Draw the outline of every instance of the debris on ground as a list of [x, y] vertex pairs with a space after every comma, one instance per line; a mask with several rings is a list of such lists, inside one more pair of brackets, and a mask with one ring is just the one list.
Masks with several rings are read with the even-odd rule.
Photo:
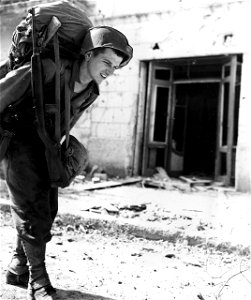
[[[99, 178], [97, 177], [93, 177], [91, 182], [89, 181], [85, 181], [79, 188], [79, 190], [84, 191], [88, 191], [102, 189], [116, 187], [120, 186], [125, 185], [135, 184], [140, 182], [143, 180], [140, 178], [129, 178], [117, 180], [108, 180], [103, 181]], [[78, 183], [78, 181], [74, 181], [73, 185], [74, 184]], [[67, 189], [71, 189], [71, 185], [70, 187]]]
[[201, 178], [191, 177], [180, 176], [179, 178], [184, 181], [188, 183], [190, 186], [191, 187], [195, 186], [196, 185], [203, 185], [207, 186], [211, 184], [212, 184], [212, 180], [205, 179]]
[[114, 215], [118, 215], [119, 213], [119, 209], [115, 206], [111, 204], [109, 204], [105, 203], [99, 206], [91, 205], [88, 207], [87, 205], [86, 207], [81, 209], [83, 211], [87, 211], [95, 213], [100, 213], [98, 214], [104, 213]]
[[191, 192], [202, 191], [225, 189], [228, 190], [232, 187], [225, 187], [223, 182], [218, 182], [214, 181], [210, 178], [209, 178], [204, 175], [197, 176], [193, 175], [189, 176], [180, 176], [177, 178], [170, 177], [164, 169], [160, 167], [156, 167], [156, 173], [152, 177], [142, 178], [142, 187], [161, 189], [167, 190], [169, 191], [176, 190], [189, 193]]
[[[105, 227], [95, 228], [90, 223], [89, 227], [80, 225], [78, 220], [66, 219], [58, 216], [52, 230], [53, 238], [47, 247], [46, 265], [52, 283], [57, 289], [57, 299], [64, 300], [127, 300], [131, 299], [144, 300], [182, 299], [189, 300], [207, 300], [211, 299], [226, 300], [238, 299], [245, 300], [250, 299], [251, 287], [250, 283], [251, 278], [250, 253], [242, 254], [234, 250], [229, 253], [225, 249], [213, 248], [207, 244], [191, 246], [184, 241], [176, 240], [172, 243], [167, 241], [148, 240], [120, 232], [108, 231]], [[3, 226], [1, 232], [1, 244], [0, 271], [1, 285], [0, 298], [8, 300], [26, 299], [27, 290], [4, 283], [7, 266], [12, 254], [15, 232], [12, 226], [11, 214], [1, 212], [0, 219]]]
[[129, 210], [133, 211], [140, 212], [144, 210], [146, 210], [147, 207], [146, 204], [140, 204], [138, 205], [121, 205], [119, 208], [119, 210]]
[[[148, 188], [161, 189], [171, 191], [178, 191], [186, 193], [196, 192], [198, 191], [203, 192], [203, 191], [224, 189], [229, 190], [229, 187], [224, 187], [224, 182], [216, 182], [202, 174], [196, 175], [183, 176], [175, 177], [170, 177], [167, 173], [165, 169], [161, 167], [155, 167], [155, 173], [150, 177], [143, 177], [139, 176], [135, 177], [117, 178], [111, 178], [100, 166], [94, 165], [87, 173], [86, 170], [84, 175], [80, 175], [75, 178], [72, 185], [75, 185], [74, 189], [76, 189], [76, 185], [80, 185], [78, 188], [79, 191], [92, 191], [101, 189], [110, 188], [131, 184], [141, 184], [141, 188]], [[68, 190], [72, 188], [69, 186]]]

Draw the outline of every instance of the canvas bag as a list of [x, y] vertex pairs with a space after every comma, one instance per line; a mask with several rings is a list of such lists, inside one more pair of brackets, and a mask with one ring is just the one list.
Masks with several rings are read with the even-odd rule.
[[[93, 26], [93, 25], [86, 13], [67, 1], [58, 1], [51, 3], [38, 5], [34, 7], [35, 11], [35, 29], [39, 34], [39, 43], [41, 47], [41, 55], [45, 57], [53, 55], [53, 45], [51, 40], [47, 43], [50, 38], [47, 34], [48, 32], [48, 26], [53, 15], [60, 21], [61, 25], [57, 32], [59, 41], [60, 53], [60, 57], [77, 58], [80, 52], [82, 39], [85, 35], [87, 30]], [[9, 56], [11, 69], [17, 68], [26, 62], [30, 61], [32, 54], [32, 15], [28, 13], [27, 17], [19, 23], [12, 35], [12, 44], [9, 52]]]

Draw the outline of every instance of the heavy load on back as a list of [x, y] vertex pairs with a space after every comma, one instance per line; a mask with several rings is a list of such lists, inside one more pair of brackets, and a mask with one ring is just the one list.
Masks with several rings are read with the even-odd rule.
[[[57, 32], [59, 43], [60, 57], [77, 58], [80, 52], [81, 43], [87, 30], [93, 26], [92, 23], [84, 11], [80, 10], [75, 6], [66, 1], [58, 1], [53, 3], [37, 5], [33, 8], [35, 23], [35, 31], [37, 32], [38, 40], [38, 45], [40, 48], [41, 55], [45, 57], [53, 56], [53, 43], [51, 38], [55, 32]], [[29, 61], [32, 55], [32, 15], [30, 11], [26, 18], [19, 23], [14, 32], [12, 38], [12, 44], [9, 52], [10, 64], [11, 69], [17, 68], [26, 62]]]
[[[26, 18], [22, 20], [15, 30], [12, 37], [12, 44], [9, 53], [9, 62], [2, 75], [1, 78], [5, 76], [11, 70], [15, 71], [24, 67], [24, 64], [30, 64], [31, 72], [31, 84], [33, 104], [30, 109], [34, 115], [36, 127], [40, 139], [44, 142], [50, 180], [53, 187], [59, 186], [63, 187], [67, 186], [82, 169], [86, 163], [87, 153], [83, 145], [75, 138], [69, 134], [70, 106], [70, 100], [68, 96], [61, 94], [60, 73], [61, 59], [73, 60], [79, 57], [82, 43], [87, 31], [92, 27], [92, 23], [84, 12], [66, 1], [59, 1], [54, 3], [38, 5], [30, 9]], [[50, 98], [50, 104], [44, 97], [43, 69], [42, 62], [43, 58], [51, 58], [55, 66], [54, 84], [53, 93]], [[4, 158], [6, 152], [12, 136], [12, 131], [2, 129], [0, 125], [0, 159]], [[61, 145], [61, 134], [63, 129], [61, 127], [61, 98], [64, 99], [64, 117], [66, 121], [65, 138], [63, 145]], [[11, 103], [7, 110], [18, 110], [22, 106], [23, 102]], [[45, 115], [52, 120], [52, 134], [47, 127]]]

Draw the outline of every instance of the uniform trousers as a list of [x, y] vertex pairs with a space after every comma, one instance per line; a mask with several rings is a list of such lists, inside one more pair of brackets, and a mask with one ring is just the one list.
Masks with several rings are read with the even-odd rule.
[[39, 276], [42, 285], [49, 284], [48, 280], [41, 277], [47, 278], [44, 264], [45, 254], [45, 244], [51, 240], [51, 228], [58, 210], [58, 189], [50, 187], [49, 178], [45, 153], [45, 148], [36, 131], [28, 130], [17, 131], [11, 142], [6, 157], [3, 163], [7, 185], [10, 193], [11, 203], [11, 210], [12, 216], [17, 233], [17, 245], [13, 257], [13, 261], [10, 265], [10, 270], [14, 273], [19, 274], [25, 271], [25, 262], [24, 253], [28, 260], [30, 267], [30, 273], [32, 273], [32, 266], [34, 270], [40, 268], [39, 272], [35, 272], [33, 277], [30, 281], [34, 283]]

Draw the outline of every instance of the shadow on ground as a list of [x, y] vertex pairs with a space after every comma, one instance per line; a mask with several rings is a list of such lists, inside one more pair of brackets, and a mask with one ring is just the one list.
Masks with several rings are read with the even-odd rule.
[[97, 300], [116, 300], [114, 299], [105, 297], [97, 295], [89, 294], [73, 290], [67, 290], [57, 289], [57, 295], [56, 299], [59, 300]]
[[[103, 296], [91, 294], [89, 293], [85, 293], [75, 290], [69, 290], [59, 289], [57, 288], [56, 300], [115, 300], [117, 299], [108, 298]], [[15, 286], [3, 284], [2, 287], [5, 287], [0, 292], [0, 299], [7, 300], [27, 299], [26, 298], [26, 294], [27, 292], [25, 288], [22, 288], [18, 286]]]

